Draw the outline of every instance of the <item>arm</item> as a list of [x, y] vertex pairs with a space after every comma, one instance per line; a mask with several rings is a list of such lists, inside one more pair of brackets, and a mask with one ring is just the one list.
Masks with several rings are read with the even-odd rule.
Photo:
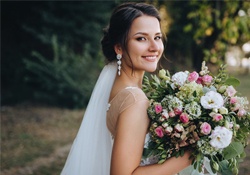
[[145, 166], [139, 166], [143, 150], [145, 138], [149, 124], [149, 120], [147, 114], [148, 101], [142, 100], [137, 102], [121, 113], [118, 119], [117, 123], [116, 134], [113, 147], [111, 162], [111, 175], [171, 175], [175, 174], [191, 164], [191, 160], [189, 160], [190, 154], [186, 153], [183, 157], [171, 158], [166, 161], [162, 164], [157, 164]]

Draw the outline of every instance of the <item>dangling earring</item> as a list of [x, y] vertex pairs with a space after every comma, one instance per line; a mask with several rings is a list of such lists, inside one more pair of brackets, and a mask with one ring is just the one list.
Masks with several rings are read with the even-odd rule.
[[118, 68], [118, 74], [120, 77], [121, 71], [120, 73], [121, 67], [121, 62], [122, 64], [121, 60], [122, 56], [121, 54], [117, 54], [117, 56], [116, 57], [118, 61], [117, 60]]

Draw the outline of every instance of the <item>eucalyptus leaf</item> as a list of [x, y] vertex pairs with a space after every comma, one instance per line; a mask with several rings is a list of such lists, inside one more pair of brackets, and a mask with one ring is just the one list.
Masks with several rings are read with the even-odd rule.
[[240, 85], [240, 81], [238, 79], [232, 77], [228, 78], [225, 82], [225, 84], [235, 86], [239, 86]]
[[224, 155], [223, 157], [228, 160], [229, 159], [234, 158], [239, 155], [243, 153], [244, 152], [244, 148], [242, 144], [243, 143], [237, 142], [232, 142], [230, 145], [223, 150], [223, 155]]
[[227, 160], [224, 160], [219, 163], [220, 169], [220, 171], [221, 175], [233, 175], [232, 171], [231, 170], [230, 168], [229, 170], [229, 164]]

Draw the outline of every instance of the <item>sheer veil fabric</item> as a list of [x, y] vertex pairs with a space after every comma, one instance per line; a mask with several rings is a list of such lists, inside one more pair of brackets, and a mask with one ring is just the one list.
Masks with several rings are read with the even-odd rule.
[[117, 71], [117, 65], [115, 61], [106, 65], [103, 69], [97, 81], [93, 91], [88, 105], [85, 112], [80, 128], [72, 146], [64, 167], [60, 175], [110, 175], [110, 163], [112, 147], [113, 141], [110, 133], [107, 128], [106, 123], [106, 113], [110, 94], [114, 81]]

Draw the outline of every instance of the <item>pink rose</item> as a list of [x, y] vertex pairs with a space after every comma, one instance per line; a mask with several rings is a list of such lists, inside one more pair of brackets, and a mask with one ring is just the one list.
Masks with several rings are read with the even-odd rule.
[[187, 113], [182, 113], [180, 116], [180, 118], [181, 122], [186, 123], [190, 122], [189, 121], [189, 117]]
[[237, 116], [241, 117], [245, 115], [246, 113], [247, 112], [243, 109], [239, 109], [238, 113], [237, 111]]
[[206, 122], [205, 122], [200, 126], [201, 132], [202, 133], [205, 135], [206, 135], [210, 134], [211, 130], [211, 128], [210, 124], [209, 124]]
[[168, 114], [170, 118], [171, 116], [171, 118], [176, 116], [174, 112], [175, 111], [170, 111]]
[[162, 108], [161, 104], [155, 104], [155, 110], [156, 114], [160, 114], [158, 113], [162, 112]]
[[217, 122], [223, 119], [223, 116], [220, 114], [214, 114], [213, 116], [213, 120]]
[[232, 97], [230, 100], [230, 104], [235, 104], [237, 102], [237, 98], [236, 97]]
[[174, 112], [176, 115], [180, 115], [182, 113], [182, 109], [176, 108], [174, 108]]
[[237, 91], [235, 90], [233, 86], [228, 86], [226, 90], [227, 95], [231, 97], [235, 95]]
[[202, 77], [198, 77], [198, 79], [196, 81], [197, 84], [202, 84]]
[[212, 80], [213, 80], [212, 76], [208, 75], [204, 75], [202, 78], [202, 80], [203, 84], [207, 85], [211, 84]]
[[198, 77], [199, 79], [199, 74], [196, 72], [194, 71], [188, 75], [188, 81], [190, 82], [197, 81]]
[[162, 127], [160, 127], [160, 126], [156, 128], [155, 131], [156, 135], [161, 138], [164, 136], [163, 130]]

